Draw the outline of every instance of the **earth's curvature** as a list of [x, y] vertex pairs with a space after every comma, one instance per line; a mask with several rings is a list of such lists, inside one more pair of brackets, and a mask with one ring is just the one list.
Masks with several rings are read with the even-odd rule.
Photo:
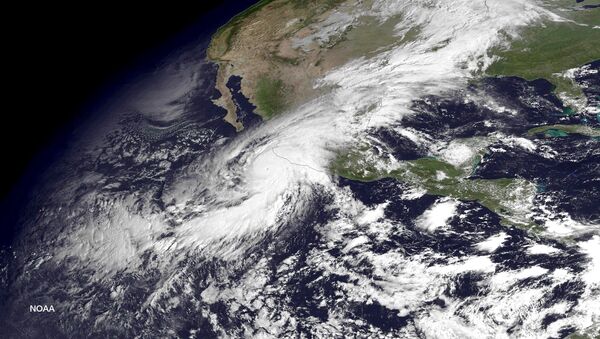
[[75, 139], [67, 155], [48, 169], [20, 220], [18, 237], [1, 253], [0, 336], [8, 338], [545, 338], [597, 338], [600, 334], [600, 10], [598, 1], [505, 0], [327, 1], [263, 0], [230, 20], [203, 43], [183, 48], [152, 73], [106, 105], [100, 123], [94, 121], [95, 134]]

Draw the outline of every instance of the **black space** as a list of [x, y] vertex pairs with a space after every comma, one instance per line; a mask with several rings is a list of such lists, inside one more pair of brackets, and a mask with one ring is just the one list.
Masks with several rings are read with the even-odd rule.
[[65, 133], [69, 124], [99, 92], [123, 73], [144, 62], [151, 55], [155, 54], [192, 26], [201, 24], [202, 20], [230, 5], [234, 1], [207, 1], [197, 0], [186, 4], [174, 2], [162, 2], [158, 5], [147, 2], [134, 6], [125, 6], [107, 2], [84, 2], [77, 5], [58, 4], [52, 1], [43, 6], [26, 3], [3, 11], [8, 20], [3, 20], [2, 59], [6, 58], [2, 78], [5, 93], [0, 144], [2, 160], [2, 173], [0, 177], [0, 200], [3, 200], [20, 179], [31, 161], [60, 133]]

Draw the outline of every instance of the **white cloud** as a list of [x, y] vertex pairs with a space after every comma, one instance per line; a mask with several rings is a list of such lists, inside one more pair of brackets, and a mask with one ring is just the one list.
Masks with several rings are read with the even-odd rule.
[[416, 222], [418, 227], [427, 231], [432, 232], [440, 228], [447, 226], [448, 220], [456, 214], [456, 209], [459, 203], [458, 201], [450, 199], [445, 199], [441, 201], [434, 204], [431, 208], [427, 210], [418, 218]]
[[476, 244], [476, 246], [479, 250], [489, 252], [493, 252], [497, 250], [505, 241], [509, 236], [506, 233], [502, 232], [498, 234], [490, 237], [484, 241], [480, 242], [481, 243]]

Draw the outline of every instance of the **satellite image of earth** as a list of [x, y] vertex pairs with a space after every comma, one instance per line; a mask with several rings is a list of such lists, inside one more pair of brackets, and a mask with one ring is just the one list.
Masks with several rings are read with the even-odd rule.
[[206, 36], [175, 49], [159, 66], [134, 80], [108, 100], [75, 134], [63, 156], [39, 175], [39, 182], [19, 217], [17, 237], [0, 249], [0, 338], [600, 338], [600, 0], [261, 0]]

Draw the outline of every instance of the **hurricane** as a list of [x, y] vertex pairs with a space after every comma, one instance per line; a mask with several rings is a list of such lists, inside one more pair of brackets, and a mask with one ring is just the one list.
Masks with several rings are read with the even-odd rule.
[[[494, 53], [523, 38], [527, 28], [573, 21], [543, 2], [531, 0], [435, 0], [393, 1], [343, 1], [314, 20], [310, 30], [289, 39], [291, 48], [307, 55], [344, 33], [359, 36], [362, 23], [385, 28], [390, 38], [362, 54], [339, 61], [310, 80], [307, 89], [266, 120], [249, 111], [260, 106], [260, 92], [244, 96], [253, 75], [241, 67], [237, 85], [227, 82], [230, 93], [224, 96], [217, 82], [225, 66], [206, 57], [210, 41], [183, 48], [150, 73], [138, 78], [103, 108], [102, 128], [87, 127], [67, 155], [49, 170], [26, 210], [17, 240], [5, 259], [3, 284], [8, 291], [3, 322], [10, 337], [35, 338], [45, 332], [57, 337], [103, 337], [402, 338], [559, 338], [577, 334], [593, 336], [600, 334], [600, 218], [598, 210], [600, 159], [596, 122], [590, 121], [590, 132], [572, 132], [566, 139], [543, 138], [535, 128], [564, 124], [564, 119], [548, 112], [562, 112], [567, 105], [547, 81], [488, 75], [488, 69], [501, 58]], [[578, 110], [592, 115], [600, 88], [598, 61], [571, 69], [572, 82], [581, 84], [588, 99]], [[226, 97], [232, 98], [239, 125], [233, 126], [223, 118]], [[22, 311], [33, 303], [53, 305], [57, 312], [42, 315]]]

